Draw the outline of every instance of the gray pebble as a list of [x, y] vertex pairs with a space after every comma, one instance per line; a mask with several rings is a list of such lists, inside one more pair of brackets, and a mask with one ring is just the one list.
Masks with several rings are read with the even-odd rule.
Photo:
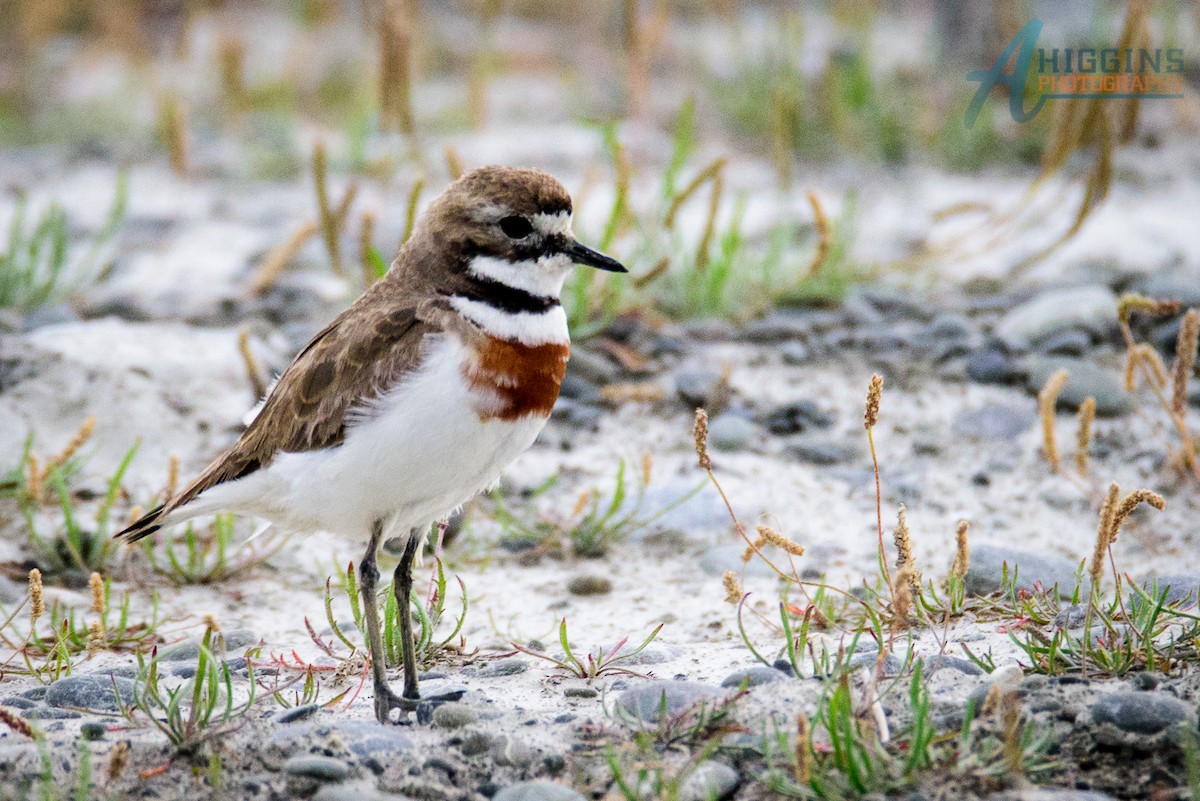
[[599, 694], [595, 688], [590, 687], [568, 687], [564, 689], [564, 696], [570, 698], [596, 698]]
[[[194, 660], [198, 658], [201, 640], [197, 639], [175, 645], [159, 654], [160, 661], [183, 661]], [[222, 638], [225, 651], [234, 651], [247, 648], [258, 643], [260, 638], [252, 631], [242, 629], [223, 633]]]
[[1104, 696], [1090, 707], [1092, 720], [1097, 723], [1111, 723], [1123, 731], [1141, 734], [1155, 734], [1171, 725], [1185, 720], [1193, 716], [1191, 708], [1184, 702], [1170, 695], [1152, 692], [1118, 692]]
[[[1153, 597], [1165, 593], [1165, 604], [1170, 605], [1175, 605], [1181, 608], [1188, 608], [1196, 605], [1198, 592], [1200, 585], [1200, 576], [1193, 574], [1159, 576], [1145, 581], [1141, 585], [1144, 591]], [[1135, 593], [1133, 597], [1135, 603], [1143, 600]]]
[[1086, 620], [1088, 607], [1086, 604], [1070, 604], [1059, 611], [1053, 620], [1053, 625], [1059, 629], [1068, 629], [1077, 628], [1083, 626]]
[[136, 687], [133, 681], [124, 678], [94, 675], [83, 675], [63, 678], [50, 684], [45, 699], [46, 703], [55, 707], [73, 707], [109, 711], [118, 711], [122, 705], [132, 705], [136, 699]]
[[75, 710], [50, 707], [36, 707], [22, 712], [22, 717], [29, 720], [51, 720], [74, 719], [81, 718], [82, 714]]
[[280, 712], [275, 717], [276, 722], [282, 724], [287, 724], [310, 719], [319, 713], [322, 705], [314, 703], [297, 707]]
[[1082, 286], [1048, 290], [1017, 306], [1004, 315], [995, 328], [996, 334], [1006, 341], [1026, 345], [1041, 341], [1053, 334], [1068, 329], [1083, 329], [1099, 338], [1116, 326], [1117, 298], [1111, 289], [1102, 285], [1086, 285]]
[[812, 356], [810, 348], [802, 342], [798, 341], [790, 341], [784, 343], [777, 348], [784, 364], [794, 366], [808, 364], [811, 360]]
[[680, 788], [679, 797], [680, 801], [712, 801], [730, 796], [739, 786], [739, 776], [736, 770], [720, 762], [708, 760], [697, 765], [695, 769], [684, 781]]
[[988, 595], [1001, 589], [1004, 568], [1007, 564], [1008, 577], [1011, 582], [1015, 571], [1017, 587], [1031, 590], [1036, 585], [1047, 591], [1057, 584], [1060, 597], [1071, 597], [1076, 587], [1076, 564], [1071, 560], [1050, 554], [1041, 554], [1021, 551], [993, 545], [979, 545], [972, 548], [969, 568], [965, 580], [966, 590], [972, 595]]
[[1070, 357], [1031, 355], [1027, 361], [1028, 373], [1027, 388], [1034, 396], [1039, 392], [1053, 374], [1062, 369], [1067, 370], [1069, 375], [1067, 382], [1058, 398], [1058, 407], [1075, 411], [1087, 397], [1095, 398], [1097, 415], [1114, 416], [1127, 413], [1132, 407], [1129, 396], [1121, 382], [1119, 371], [1102, 367], [1092, 362]]
[[107, 732], [107, 728], [104, 723], [97, 721], [86, 721], [81, 725], [80, 730], [81, 735], [85, 740], [92, 741], [97, 741], [103, 739]]
[[385, 793], [377, 789], [374, 779], [365, 781], [343, 782], [322, 785], [312, 797], [312, 801], [404, 801], [405, 797], [389, 793]]
[[966, 360], [965, 371], [968, 378], [975, 383], [994, 384], [1012, 383], [1024, 378], [1025, 373], [1016, 358], [1005, 349], [995, 346], [986, 346], [970, 352]]
[[759, 431], [757, 426], [752, 422], [738, 415], [729, 413], [722, 413], [711, 421], [709, 427], [709, 443], [715, 449], [727, 451], [742, 451], [750, 449], [756, 444]]
[[498, 677], [514, 675], [525, 672], [528, 668], [528, 664], [525, 661], [513, 658], [490, 662], [479, 670], [478, 676], [483, 677]]
[[440, 705], [433, 710], [433, 723], [440, 728], [455, 729], [471, 724], [477, 720], [477, 715], [474, 710], [462, 703], [453, 702]]
[[604, 576], [588, 575], [579, 575], [571, 578], [567, 584], [568, 591], [572, 594], [582, 596], [604, 595], [612, 592], [612, 583], [610, 579]]
[[290, 758], [283, 765], [283, 770], [286, 774], [315, 779], [322, 781], [339, 782], [347, 778], [350, 774], [350, 767], [345, 761], [328, 757], [304, 755]]
[[720, 399], [722, 407], [728, 398], [719, 398], [718, 395], [727, 393], [727, 388], [724, 382], [724, 376], [721, 371], [703, 368], [679, 368], [672, 375], [677, 395], [684, 404], [692, 408], [702, 407], [714, 412], [714, 401]]
[[[738, 688], [745, 682], [748, 687], [752, 687], [784, 680], [786, 679], [785, 674], [771, 667], [757, 665], [737, 670], [727, 676], [721, 683], [722, 687]], [[791, 670], [790, 663], [787, 669]]]
[[585, 801], [584, 796], [567, 786], [547, 781], [527, 781], [511, 785], [502, 789], [493, 797], [493, 801]]
[[859, 453], [859, 449], [843, 440], [834, 439], [821, 435], [813, 436], [804, 435], [789, 442], [786, 448], [787, 455], [801, 462], [823, 466], [838, 464], [853, 461]]
[[1092, 336], [1087, 332], [1075, 329], [1070, 329], [1052, 334], [1037, 344], [1036, 348], [1037, 352], [1048, 355], [1054, 355], [1080, 357], [1086, 354], [1092, 344]]
[[955, 671], [962, 674], [971, 676], [984, 675], [984, 670], [970, 660], [944, 654], [922, 660], [923, 675], [929, 676], [943, 669]]
[[32, 699], [16, 696], [11, 696], [0, 700], [0, 706], [3, 706], [18, 709], [30, 709], [38, 706], [37, 702]]
[[616, 710], [631, 719], [652, 722], [658, 720], [661, 711], [670, 716], [705, 701], [709, 701], [722, 694], [718, 688], [693, 682], [657, 680], [645, 683], [625, 691], [616, 700]]
[[767, 430], [774, 434], [793, 434], [816, 428], [829, 428], [835, 421], [834, 415], [821, 409], [813, 400], [801, 400], [772, 408], [763, 418], [762, 423]]
[[1031, 428], [1036, 418], [1032, 406], [1022, 407], [999, 403], [989, 403], [977, 408], [964, 411], [956, 416], [950, 426], [955, 434], [968, 439], [1004, 442], [1012, 440]]

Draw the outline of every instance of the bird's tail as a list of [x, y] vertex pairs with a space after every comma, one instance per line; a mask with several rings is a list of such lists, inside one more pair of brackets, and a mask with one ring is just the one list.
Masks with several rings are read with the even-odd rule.
[[163, 504], [155, 508], [115, 535], [115, 538], [130, 543], [140, 540], [154, 533], [163, 527], [163, 518], [167, 510], [167, 505]]

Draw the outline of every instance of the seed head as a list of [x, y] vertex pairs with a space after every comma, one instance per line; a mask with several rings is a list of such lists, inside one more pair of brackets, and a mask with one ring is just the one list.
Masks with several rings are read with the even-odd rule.
[[1081, 475], [1087, 476], [1090, 446], [1092, 434], [1092, 428], [1096, 412], [1096, 403], [1094, 398], [1089, 395], [1079, 407], [1075, 459], [1077, 469]]
[[957, 525], [956, 532], [956, 553], [951, 569], [951, 574], [961, 579], [965, 577], [969, 569], [970, 559], [970, 553], [968, 536], [969, 530], [969, 522], [961, 519]]
[[1118, 317], [1121, 322], [1127, 323], [1132, 312], [1136, 311], [1153, 316], [1163, 316], [1175, 314], [1180, 309], [1180, 302], [1176, 300], [1168, 300], [1154, 299], [1132, 293], [1121, 296], [1118, 306]]
[[706, 411], [702, 408], [697, 408], [695, 412], [694, 427], [694, 440], [699, 466], [706, 471], [711, 471], [711, 460], [709, 456], [707, 447], [708, 425], [708, 417]]
[[1140, 503], [1145, 503], [1160, 511], [1165, 508], [1165, 500], [1157, 493], [1144, 488], [1135, 491], [1126, 496], [1117, 507], [1113, 520], [1109, 544], [1116, 542], [1122, 526], [1125, 520], [1136, 508]]
[[109, 782], [119, 779], [128, 763], [130, 755], [130, 746], [128, 741], [118, 741], [110, 751], [107, 772], [107, 777]]
[[36, 735], [30, 724], [24, 719], [20, 717], [7, 708], [0, 707], [0, 723], [4, 724], [9, 728], [18, 733], [30, 739], [35, 739]]
[[91, 596], [91, 608], [93, 612], [99, 615], [103, 615], [106, 611], [105, 590], [104, 582], [99, 572], [92, 572], [89, 579], [89, 585]]
[[1173, 393], [1172, 406], [1176, 415], [1183, 416], [1187, 407], [1187, 386], [1197, 358], [1197, 350], [1200, 345], [1200, 311], [1191, 308], [1184, 317], [1176, 344], [1176, 353], [1173, 369]]
[[1116, 482], [1112, 482], [1109, 488], [1100, 512], [1100, 517], [1094, 551], [1089, 566], [1089, 575], [1094, 583], [1098, 582], [1103, 571], [1105, 555], [1111, 542], [1113, 527], [1117, 510], [1120, 490], [1119, 486]]
[[756, 529], [759, 535], [759, 543], [767, 543], [775, 546], [794, 556], [802, 556], [805, 552], [805, 548], [801, 545], [784, 536], [777, 531], [770, 527], [765, 525], [758, 525]]
[[732, 571], [727, 571], [723, 574], [722, 581], [725, 592], [725, 602], [736, 605], [742, 600], [742, 590], [738, 582], [736, 574]]
[[106, 637], [103, 625], [101, 621], [97, 620], [90, 623], [87, 641], [87, 654], [89, 658], [94, 656], [105, 647], [106, 641]]
[[880, 403], [883, 385], [883, 378], [878, 374], [873, 374], [869, 385], [864, 417], [864, 425], [867, 430], [873, 429], [877, 423], [880, 407]]
[[43, 594], [43, 587], [41, 570], [34, 568], [28, 573], [29, 588], [31, 603], [31, 623], [35, 623], [41, 616], [45, 614], [45, 606]]
[[1039, 409], [1042, 426], [1044, 451], [1053, 473], [1059, 471], [1059, 458], [1054, 431], [1055, 411], [1058, 397], [1067, 383], [1069, 376], [1068, 371], [1064, 369], [1056, 372], [1051, 376], [1038, 394]]

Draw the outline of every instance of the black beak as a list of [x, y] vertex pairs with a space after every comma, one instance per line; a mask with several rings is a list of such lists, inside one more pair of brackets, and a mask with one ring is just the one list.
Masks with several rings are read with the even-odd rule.
[[607, 256], [589, 248], [573, 240], [564, 251], [575, 263], [614, 273], [628, 273], [627, 269], [617, 261]]

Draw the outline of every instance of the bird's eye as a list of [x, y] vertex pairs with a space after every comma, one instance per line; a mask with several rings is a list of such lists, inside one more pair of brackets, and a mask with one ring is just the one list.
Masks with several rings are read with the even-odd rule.
[[510, 216], [502, 219], [499, 224], [501, 229], [505, 235], [512, 239], [522, 239], [532, 233], [532, 226], [530, 222], [527, 218], [519, 216]]

